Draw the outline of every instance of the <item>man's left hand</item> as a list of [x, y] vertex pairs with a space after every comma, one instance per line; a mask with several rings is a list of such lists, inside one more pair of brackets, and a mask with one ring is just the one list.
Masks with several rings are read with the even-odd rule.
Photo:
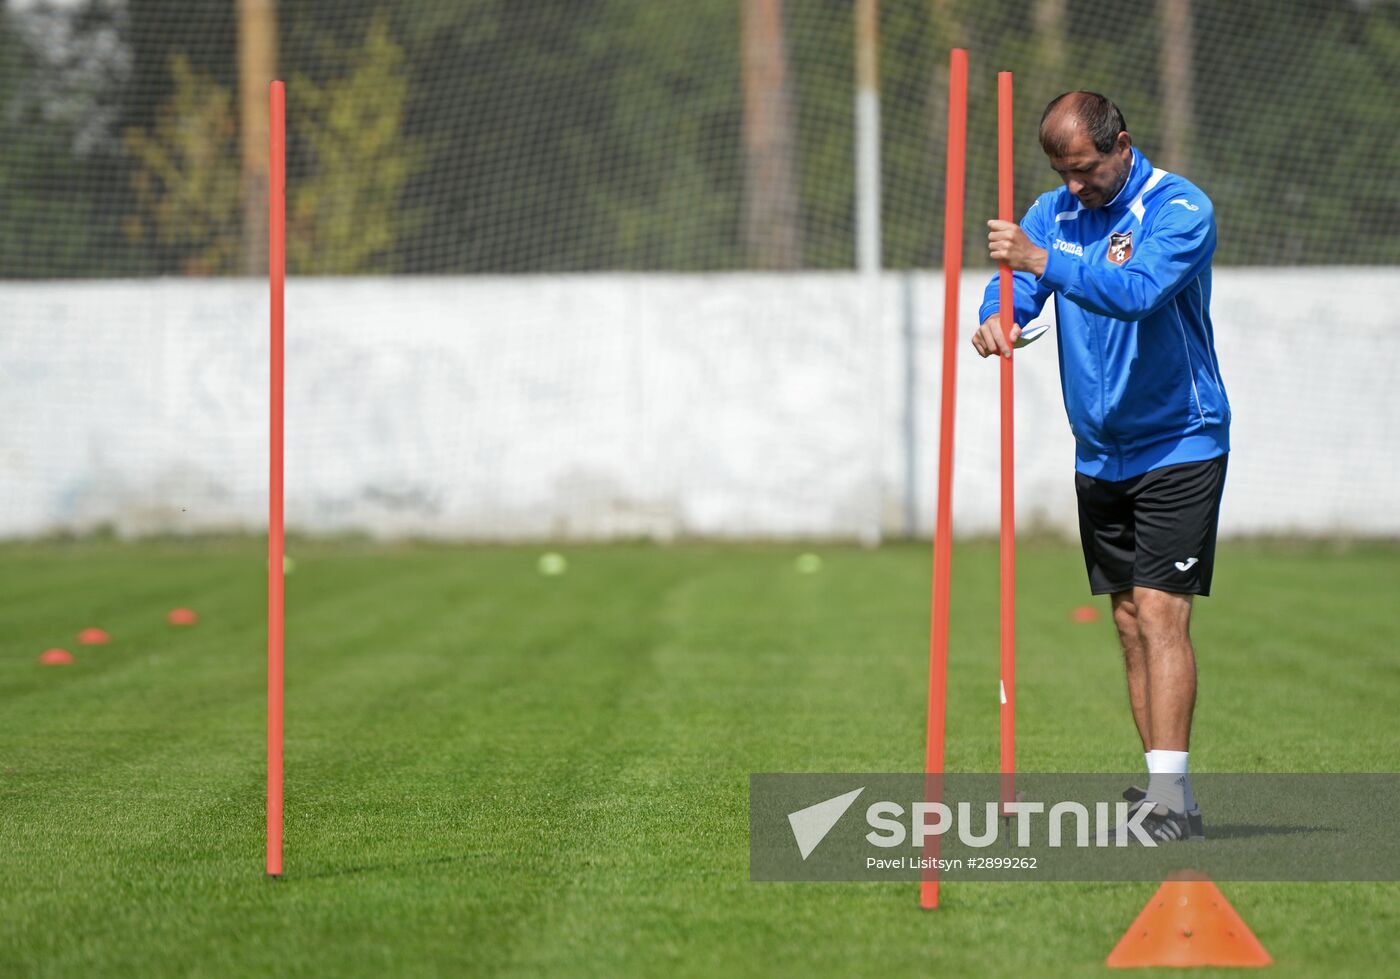
[[998, 220], [988, 220], [989, 231], [988, 238], [989, 256], [993, 262], [1006, 264], [1014, 271], [1030, 272], [1038, 278], [1044, 274], [1049, 252], [1034, 245], [1022, 229], [1016, 223]]

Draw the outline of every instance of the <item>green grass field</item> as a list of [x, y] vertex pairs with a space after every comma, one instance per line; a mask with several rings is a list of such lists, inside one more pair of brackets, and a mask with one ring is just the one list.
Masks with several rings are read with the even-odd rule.
[[[570, 547], [567, 575], [540, 576], [536, 549], [297, 543], [288, 584], [286, 879], [264, 879], [265, 557], [257, 540], [186, 543], [49, 543], [0, 546], [0, 825], [0, 976], [657, 976], [662, 975], [1041, 976], [1106, 974], [1103, 959], [1155, 887], [1150, 884], [949, 884], [940, 912], [919, 912], [916, 884], [758, 884], [747, 880], [747, 776], [758, 771], [919, 771], [923, 760], [930, 557], [927, 547], [823, 548], [824, 570], [807, 576], [793, 570], [798, 547]], [[1195, 625], [1201, 681], [1192, 764], [1196, 771], [1391, 771], [1400, 755], [1400, 677], [1394, 597], [1400, 585], [1400, 551], [1396, 547], [1224, 543], [1213, 598], [1199, 602]], [[1141, 767], [1109, 622], [1074, 624], [1069, 611], [1088, 600], [1076, 547], [1030, 542], [1019, 550], [1019, 762], [1026, 771], [1135, 771]], [[1224, 891], [1275, 957], [1277, 976], [1393, 975], [1400, 957], [1400, 884], [1223, 884]], [[947, 768], [983, 772], [997, 767], [996, 549], [990, 544], [962, 546], [955, 556]], [[110, 647], [76, 647], [73, 634], [93, 624], [113, 633]], [[40, 667], [35, 658], [50, 645], [74, 651], [74, 666]], [[180, 604], [199, 610], [199, 626], [171, 628], [163, 613]]]

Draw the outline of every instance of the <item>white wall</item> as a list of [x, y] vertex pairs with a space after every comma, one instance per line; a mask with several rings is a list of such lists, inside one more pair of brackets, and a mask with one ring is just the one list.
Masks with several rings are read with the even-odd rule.
[[[855, 536], [878, 521], [886, 533], [906, 530], [906, 486], [914, 486], [916, 530], [932, 529], [936, 464], [941, 280], [933, 274], [908, 276], [887, 274], [876, 304], [853, 273], [296, 280], [288, 285], [287, 513], [292, 529], [476, 537]], [[267, 288], [258, 281], [150, 280], [0, 284], [0, 537], [111, 524], [125, 534], [266, 526]], [[1236, 417], [1223, 532], [1400, 535], [1400, 401], [1391, 388], [1400, 366], [1400, 271], [1370, 268], [1218, 271], [1214, 307], [1219, 355]], [[1073, 534], [1072, 444], [1060, 399], [1053, 337], [1018, 355], [1018, 522]], [[960, 337], [955, 522], [959, 534], [995, 531], [998, 499], [997, 371]], [[914, 468], [905, 467], [905, 308], [915, 327]], [[964, 280], [962, 334], [970, 333], [986, 275]]]

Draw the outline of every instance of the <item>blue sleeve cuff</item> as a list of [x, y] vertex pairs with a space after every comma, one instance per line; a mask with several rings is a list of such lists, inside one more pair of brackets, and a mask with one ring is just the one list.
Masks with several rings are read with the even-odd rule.
[[1060, 292], [1068, 285], [1070, 273], [1069, 263], [1073, 261], [1069, 256], [1055, 249], [1049, 249], [1045, 270], [1039, 281], [1043, 284], [1049, 286], [1053, 291]]
[[985, 322], [988, 317], [998, 312], [1000, 308], [1000, 298], [998, 284], [998, 277], [994, 275], [991, 281], [984, 290], [984, 301], [979, 309], [978, 324]]

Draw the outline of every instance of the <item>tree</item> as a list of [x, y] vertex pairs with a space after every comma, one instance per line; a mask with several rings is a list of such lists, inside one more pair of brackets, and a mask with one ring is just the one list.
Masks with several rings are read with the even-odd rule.
[[1190, 130], [1195, 108], [1193, 90], [1194, 33], [1191, 0], [1159, 0], [1161, 27], [1159, 38], [1159, 64], [1163, 105], [1161, 142], [1163, 147], [1162, 162], [1167, 169], [1185, 173], [1191, 173]]
[[[401, 206], [400, 195], [419, 155], [412, 142], [401, 136], [407, 87], [404, 52], [391, 37], [383, 17], [371, 22], [360, 45], [326, 57], [340, 72], [320, 81], [298, 73], [289, 88], [288, 266], [294, 273], [351, 274], [392, 271], [391, 252], [416, 218]], [[161, 250], [161, 265], [195, 275], [246, 273], [246, 173], [240, 165], [239, 136], [231, 89], [194, 68], [182, 54], [171, 61], [172, 92], [159, 109], [150, 128], [131, 128], [124, 137], [128, 153], [138, 164], [132, 178], [138, 205], [125, 224], [132, 243]]]
[[138, 164], [132, 178], [138, 208], [126, 221], [126, 232], [133, 243], [161, 248], [167, 259], [187, 275], [230, 274], [240, 269], [241, 237], [237, 127], [230, 90], [192, 67], [186, 56], [176, 54], [170, 64], [175, 88], [159, 109], [151, 129], [129, 128], [124, 139], [128, 153]]
[[745, 227], [750, 253], [757, 267], [782, 269], [802, 267], [802, 252], [796, 155], [795, 115], [790, 94], [788, 62], [781, 0], [743, 0], [743, 24], [744, 140], [746, 164]]
[[241, 187], [243, 210], [243, 271], [250, 275], [262, 274], [267, 268], [269, 204], [268, 199], [269, 173], [269, 86], [277, 72], [276, 0], [238, 0], [239, 18], [238, 49], [239, 63], [241, 162]]
[[418, 219], [416, 212], [403, 208], [401, 194], [421, 155], [414, 142], [402, 135], [408, 88], [405, 53], [391, 35], [386, 17], [372, 20], [361, 43], [340, 56], [343, 73], [323, 83], [298, 73], [291, 84], [296, 107], [290, 127], [304, 149], [298, 178], [290, 183], [288, 205], [288, 260], [291, 271], [308, 274], [355, 274], [393, 271], [393, 248]]
[[32, 278], [130, 273], [141, 269], [122, 248], [121, 209], [112, 207], [111, 173], [122, 165], [119, 143], [112, 135], [111, 123], [120, 93], [122, 61], [112, 54], [115, 16], [110, 3], [95, 1], [78, 5], [31, 4], [24, 7], [0, 5], [0, 277]]

